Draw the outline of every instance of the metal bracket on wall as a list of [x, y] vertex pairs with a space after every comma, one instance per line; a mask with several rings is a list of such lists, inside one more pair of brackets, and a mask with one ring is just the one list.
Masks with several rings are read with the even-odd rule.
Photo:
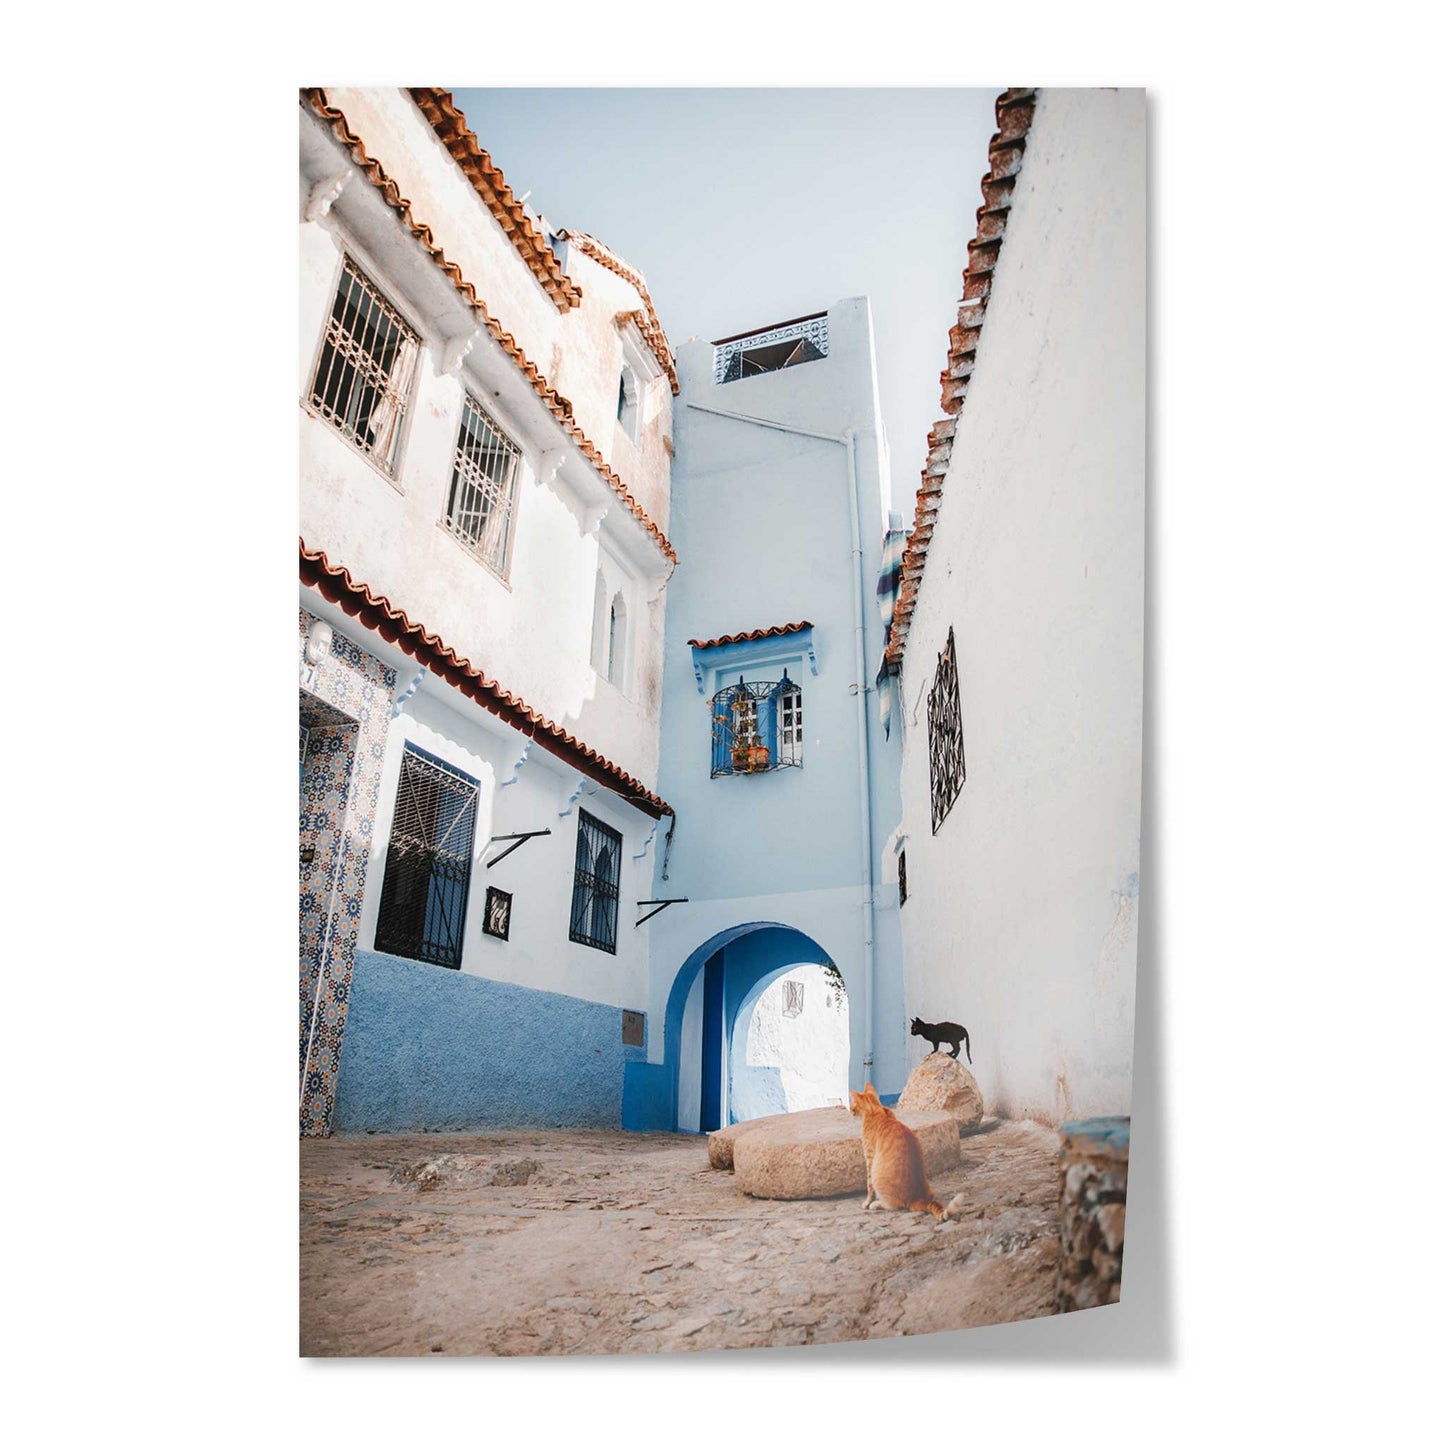
[[545, 829], [513, 834], [495, 835], [488, 840], [488, 845], [500, 841], [510, 842], [510, 846], [485, 864], [488, 869], [500, 862], [531, 838], [551, 835], [551, 828]]
[[645, 906], [656, 905], [651, 912], [646, 914], [635, 923], [634, 927], [638, 927], [670, 906], [677, 903], [685, 903], [690, 901], [687, 897], [661, 900], [637, 900], [637, 906]]

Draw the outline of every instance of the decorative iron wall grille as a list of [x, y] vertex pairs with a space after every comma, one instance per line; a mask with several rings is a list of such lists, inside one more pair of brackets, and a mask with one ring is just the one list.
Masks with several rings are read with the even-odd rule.
[[715, 347], [714, 364], [714, 382], [720, 384], [826, 357], [829, 351], [828, 315], [824, 314], [805, 318], [771, 330], [730, 340]]
[[898, 856], [899, 903], [901, 908], [907, 901], [906, 852], [901, 851]]
[[929, 751], [932, 819], [932, 831], [936, 833], [956, 800], [966, 777], [954, 632], [950, 627], [946, 648], [939, 654], [933, 685], [928, 700]]
[[785, 669], [781, 681], [747, 682], [740, 676], [738, 682], [719, 691], [711, 700], [712, 742], [711, 776], [763, 772], [785, 767], [802, 767], [803, 720], [801, 687], [789, 679]]
[[452, 968], [460, 968], [471, 872], [479, 787], [477, 781], [408, 744], [404, 754], [388, 848], [376, 934], [376, 949]]
[[389, 473], [393, 472], [408, 399], [420, 352], [419, 337], [348, 256], [326, 327], [308, 402], [313, 410]]
[[522, 452], [472, 397], [467, 394], [455, 451], [453, 472], [444, 523], [449, 530], [490, 569], [504, 578], [508, 573], [517, 476]]
[[784, 986], [784, 1005], [783, 1012], [785, 1017], [798, 1017], [803, 1010], [804, 986], [801, 981], [785, 981]]
[[579, 816], [569, 934], [572, 941], [616, 954], [616, 942], [622, 837], [620, 833], [579, 808]]
[[512, 904], [512, 894], [489, 885], [486, 895], [483, 925], [483, 930], [486, 934], [504, 940], [509, 940], [510, 919]]

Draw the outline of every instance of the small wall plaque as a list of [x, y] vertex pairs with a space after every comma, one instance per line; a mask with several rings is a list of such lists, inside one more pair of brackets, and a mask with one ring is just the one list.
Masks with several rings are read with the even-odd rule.
[[645, 1014], [637, 1011], [622, 1010], [622, 1040], [625, 1046], [643, 1047], [645, 1043]]
[[487, 889], [484, 912], [483, 930], [486, 934], [505, 940], [509, 939], [510, 918], [512, 902], [512, 894], [490, 886]]

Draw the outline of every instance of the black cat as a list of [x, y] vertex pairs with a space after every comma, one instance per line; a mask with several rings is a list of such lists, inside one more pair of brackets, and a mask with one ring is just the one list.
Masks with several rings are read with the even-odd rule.
[[932, 1043], [933, 1047], [931, 1052], [937, 1052], [942, 1043], [952, 1044], [951, 1056], [956, 1059], [959, 1055], [960, 1041], [968, 1052], [968, 1061], [971, 1066], [971, 1049], [968, 1032], [962, 1025], [946, 1021], [935, 1024], [926, 1024], [916, 1017], [911, 1021], [911, 1035], [920, 1035]]

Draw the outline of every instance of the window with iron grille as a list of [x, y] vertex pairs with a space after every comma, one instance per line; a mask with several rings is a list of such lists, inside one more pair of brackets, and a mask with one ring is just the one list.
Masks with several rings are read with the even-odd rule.
[[348, 256], [327, 323], [308, 402], [314, 411], [390, 474], [394, 473], [400, 436], [420, 351], [419, 337]]
[[579, 808], [579, 815], [569, 933], [572, 941], [616, 954], [618, 902], [620, 889], [621, 833]]
[[503, 940], [509, 940], [510, 917], [512, 904], [512, 894], [489, 885], [486, 895], [483, 924], [484, 933]]
[[802, 766], [803, 729], [802, 688], [784, 672], [780, 681], [747, 682], [744, 677], [715, 694], [711, 703], [712, 739], [711, 777], [739, 773], [753, 773]]
[[473, 778], [408, 744], [405, 750], [387, 854], [375, 941], [377, 950], [459, 969], [471, 873], [479, 786]]
[[465, 398], [444, 525], [492, 571], [506, 578], [509, 568], [517, 478], [521, 457], [520, 449], [469, 394]]
[[907, 901], [906, 852], [900, 850], [898, 858], [899, 902], [901, 908]]
[[803, 994], [804, 986], [802, 981], [789, 980], [784, 982], [784, 1003], [783, 1012], [785, 1017], [796, 1017], [800, 1015], [803, 1009]]
[[954, 634], [950, 627], [946, 648], [939, 654], [934, 680], [928, 702], [928, 718], [932, 829], [936, 833], [957, 799], [966, 776], [961, 723], [961, 711]]

